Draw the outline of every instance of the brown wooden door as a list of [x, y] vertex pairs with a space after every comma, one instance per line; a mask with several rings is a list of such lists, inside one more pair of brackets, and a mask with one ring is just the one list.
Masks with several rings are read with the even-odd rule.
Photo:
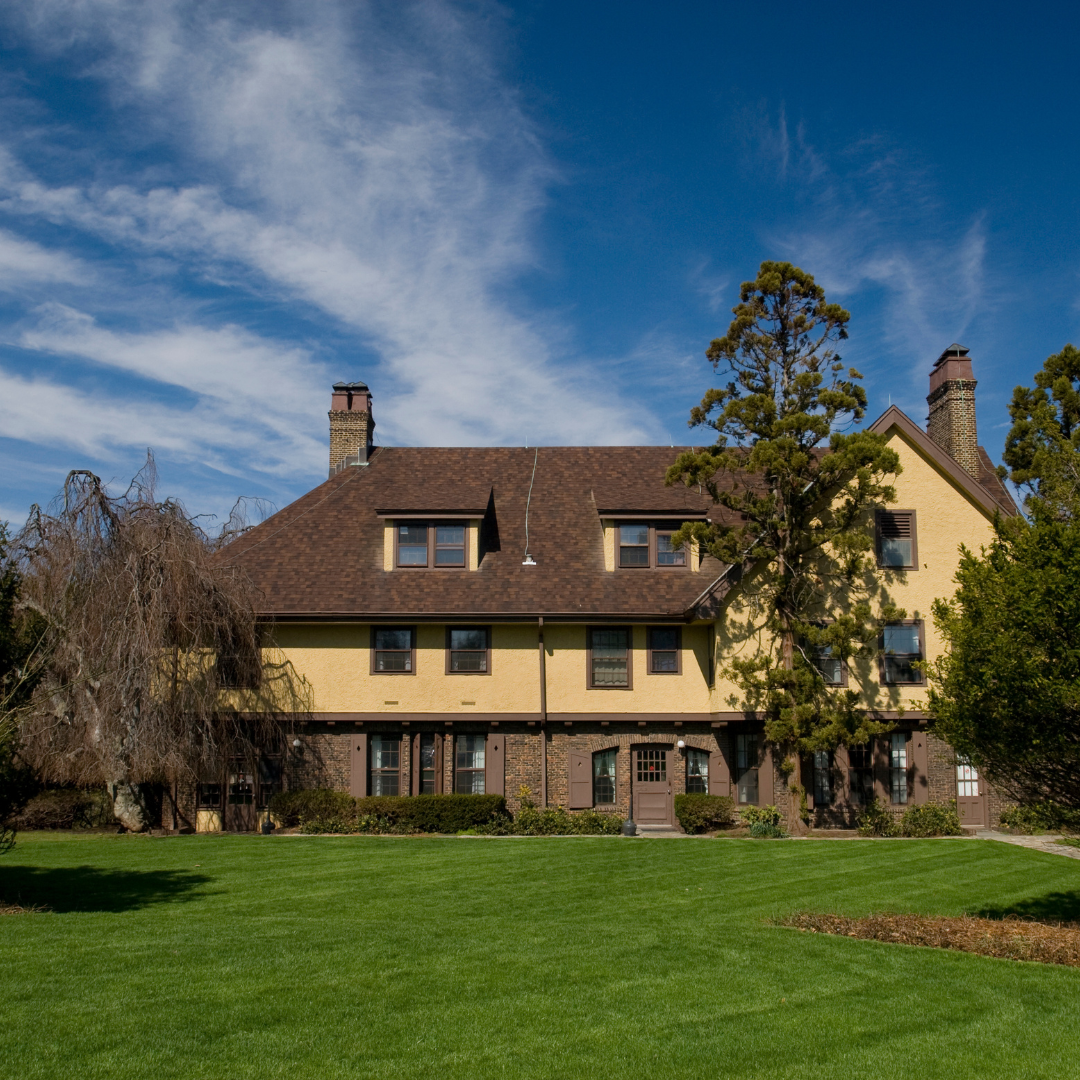
[[974, 766], [964, 762], [958, 762], [956, 767], [957, 787], [957, 812], [962, 826], [968, 828], [985, 828], [988, 824], [987, 803], [985, 785]]
[[257, 826], [257, 811], [255, 793], [255, 773], [250, 763], [242, 759], [234, 759], [229, 762], [227, 780], [224, 830], [229, 831], [253, 831]]
[[664, 746], [638, 747], [634, 752], [633, 789], [633, 817], [635, 822], [642, 825], [671, 825], [673, 821], [673, 806], [671, 772], [673, 754], [670, 747]]

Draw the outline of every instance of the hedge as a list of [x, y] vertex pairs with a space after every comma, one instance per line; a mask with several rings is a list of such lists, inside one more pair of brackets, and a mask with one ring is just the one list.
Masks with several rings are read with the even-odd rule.
[[505, 798], [500, 795], [480, 795], [458, 794], [406, 796], [373, 796], [357, 799], [345, 793], [328, 789], [282, 791], [271, 799], [270, 810], [286, 828], [298, 826], [308, 832], [396, 832], [455, 833], [482, 825], [506, 813]]
[[558, 806], [541, 809], [529, 804], [522, 806], [515, 818], [505, 814], [495, 816], [489, 823], [479, 826], [473, 832], [484, 835], [551, 836], [556, 835], [619, 835], [624, 820], [616, 815], [603, 813], [592, 809], [586, 809], [572, 814]]
[[687, 833], [698, 833], [723, 828], [732, 824], [734, 815], [734, 803], [731, 797], [694, 793], [676, 795], [674, 799], [674, 812], [680, 824]]

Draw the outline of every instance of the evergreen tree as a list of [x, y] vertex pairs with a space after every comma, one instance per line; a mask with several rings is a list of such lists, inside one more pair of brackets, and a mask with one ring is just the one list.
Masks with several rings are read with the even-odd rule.
[[1002, 468], [998, 471], [1024, 489], [1026, 507], [1032, 514], [1067, 519], [1080, 518], [1080, 350], [1067, 343], [1062, 351], [1047, 358], [1042, 369], [1035, 374], [1035, 387], [1015, 387], [1009, 410], [1013, 425], [1007, 437], [1003, 458], [1008, 469]]
[[780, 749], [794, 802], [791, 816], [806, 818], [805, 797], [797, 769], [801, 754], [864, 742], [892, 726], [871, 720], [857, 691], [827, 686], [816, 662], [823, 652], [842, 662], [875, 649], [881, 624], [903, 616], [887, 603], [873, 613], [872, 535], [869, 523], [874, 508], [896, 500], [891, 478], [900, 472], [899, 458], [880, 435], [848, 428], [865, 418], [866, 398], [857, 370], [845, 366], [834, 345], [847, 338], [848, 311], [828, 300], [811, 275], [787, 262], [762, 262], [756, 280], [744, 283], [727, 335], [712, 342], [706, 356], [731, 380], [709, 392], [691, 413], [690, 425], [715, 429], [716, 445], [684, 452], [669, 469], [667, 481], [703, 486], [725, 513], [714, 523], [688, 523], [673, 537], [676, 543], [694, 542], [731, 568], [729, 575], [764, 614], [764, 629], [773, 647], [749, 658], [732, 658], [725, 672], [742, 689], [742, 707], [765, 713], [765, 737]]

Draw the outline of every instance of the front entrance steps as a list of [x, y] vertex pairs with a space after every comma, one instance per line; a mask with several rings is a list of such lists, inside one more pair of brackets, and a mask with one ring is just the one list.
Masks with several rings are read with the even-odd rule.
[[637, 835], [644, 837], [682, 837], [687, 835], [676, 827], [671, 825], [639, 825], [637, 827]]

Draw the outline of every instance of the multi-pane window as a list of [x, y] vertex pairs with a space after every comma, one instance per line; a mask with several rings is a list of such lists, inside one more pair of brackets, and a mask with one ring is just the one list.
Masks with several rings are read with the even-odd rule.
[[483, 734], [460, 734], [455, 737], [455, 792], [466, 794], [485, 794], [485, 755], [486, 739]]
[[888, 624], [882, 630], [882, 679], [885, 684], [920, 684], [924, 681], [922, 672], [915, 665], [923, 659], [922, 646], [922, 622]]
[[826, 806], [831, 805], [833, 798], [832, 769], [833, 765], [832, 754], [827, 751], [818, 751], [813, 754], [814, 806]]
[[872, 804], [875, 796], [873, 770], [873, 743], [849, 746], [848, 753], [850, 773], [849, 782], [852, 803], [864, 806]]
[[413, 628], [375, 627], [373, 631], [373, 656], [372, 669], [373, 673], [412, 673], [414, 669], [414, 632]]
[[630, 688], [630, 630], [626, 628], [593, 628], [589, 630], [590, 658], [590, 686], [594, 688]]
[[370, 762], [370, 779], [369, 790], [371, 795], [384, 796], [398, 795], [400, 788], [400, 737], [374, 734], [370, 736], [369, 744]]
[[649, 526], [644, 524], [634, 524], [619, 526], [619, 566], [624, 567], [649, 567]]
[[677, 549], [672, 546], [671, 539], [672, 533], [656, 531], [657, 566], [686, 566], [686, 551], [685, 547]]
[[834, 655], [833, 646], [825, 644], [808, 646], [807, 651], [808, 656], [821, 675], [824, 682], [829, 685], [842, 685], [844, 681], [844, 669], [843, 662], [840, 657]]
[[892, 734], [890, 742], [890, 793], [892, 802], [898, 804], [906, 803], [908, 799], [907, 748], [907, 737], [905, 733], [900, 732]]
[[737, 734], [736, 739], [736, 784], [739, 804], [758, 804], [758, 739], [756, 734]]
[[963, 798], [979, 796], [979, 778], [977, 770], [967, 759], [963, 758], [958, 761], [957, 768], [957, 796]]
[[661, 529], [647, 523], [620, 524], [617, 531], [618, 549], [618, 566], [622, 568], [687, 567], [687, 550], [685, 546], [677, 549], [672, 545], [673, 528]]
[[465, 525], [439, 525], [434, 527], [435, 541], [435, 566], [442, 566], [465, 567]]
[[419, 741], [419, 794], [435, 794], [437, 790], [437, 782], [436, 733], [421, 733]]
[[448, 631], [448, 673], [485, 674], [489, 672], [489, 630], [483, 627], [463, 628], [450, 627]]
[[593, 799], [594, 805], [614, 805], [616, 798], [616, 749], [610, 749], [593, 754]]
[[914, 511], [899, 511], [879, 510], [876, 515], [876, 523], [878, 562], [881, 567], [898, 569], [903, 568], [912, 569], [917, 567], [917, 549]]
[[707, 751], [695, 749], [686, 749], [686, 793], [708, 794], [708, 779], [709, 755]]
[[200, 809], [211, 809], [220, 810], [222, 801], [222, 785], [218, 782], [201, 782], [198, 787], [198, 804]]
[[255, 778], [243, 759], [233, 759], [230, 763], [228, 778], [228, 805], [253, 805], [255, 798]]
[[466, 563], [466, 527], [464, 523], [427, 523], [412, 522], [399, 524], [396, 528], [397, 556], [397, 567], [465, 568]]
[[404, 524], [397, 527], [397, 543], [398, 547], [397, 564], [403, 567], [428, 565], [428, 534], [429, 530], [427, 524]]
[[636, 757], [637, 761], [636, 779], [638, 783], [649, 782], [666, 782], [666, 750], [661, 748], [638, 749]]
[[648, 629], [649, 639], [649, 671], [653, 674], [678, 674], [680, 669], [680, 627], [652, 627]]

